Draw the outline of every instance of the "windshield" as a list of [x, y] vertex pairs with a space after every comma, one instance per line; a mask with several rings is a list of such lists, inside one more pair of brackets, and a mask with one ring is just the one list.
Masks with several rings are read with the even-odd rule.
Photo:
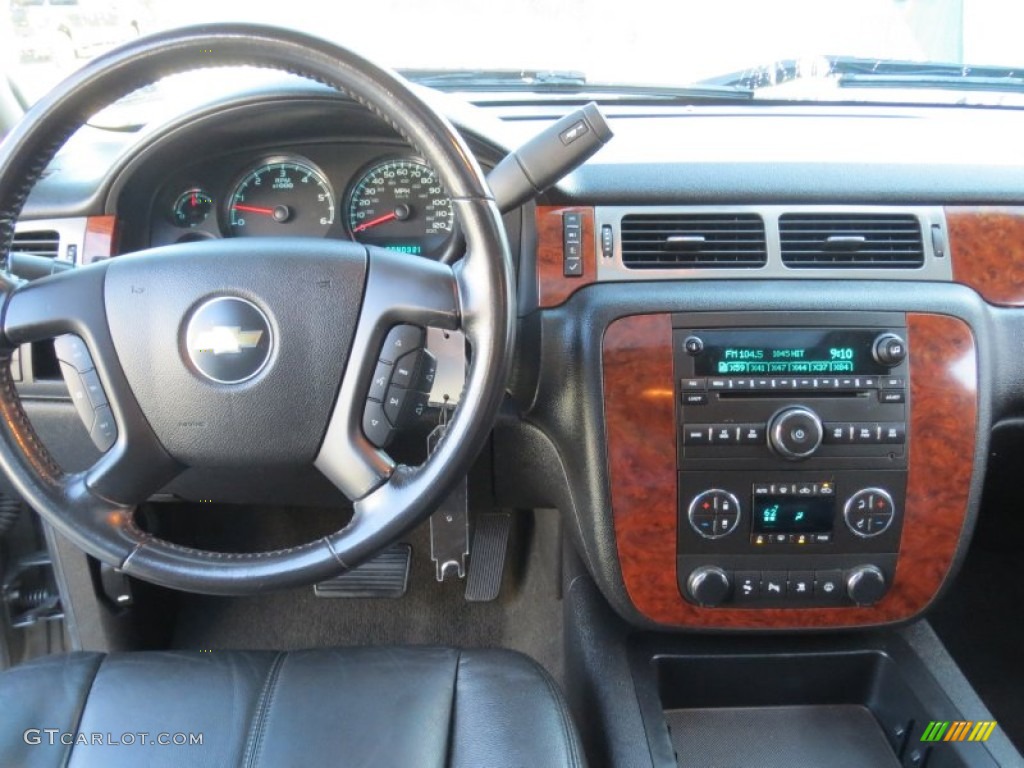
[[[248, 21], [292, 27], [340, 42], [386, 65], [405, 70], [428, 85], [449, 90], [594, 90], [605, 93], [648, 87], [647, 93], [697, 99], [713, 95], [793, 101], [884, 101], [1024, 106], [1024, 80], [1013, 68], [1024, 63], [1018, 31], [1024, 24], [1024, 3], [1014, 0], [710, 0], [703, 2], [648, 0], [434, 0], [375, 0], [361, 4], [308, 0], [266, 3], [235, 0], [6, 0], [10, 8], [3, 29], [7, 72], [27, 104], [33, 102], [55, 82], [91, 57], [135, 36], [181, 25], [217, 21]], [[228, 89], [237, 83], [228, 75], [189, 81], [188, 89]], [[181, 88], [150, 91], [150, 99], [171, 99]]]

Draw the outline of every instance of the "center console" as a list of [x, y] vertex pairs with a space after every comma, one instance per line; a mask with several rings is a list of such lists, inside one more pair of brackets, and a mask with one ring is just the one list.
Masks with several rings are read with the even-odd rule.
[[918, 615], [934, 600], [954, 563], [967, 521], [977, 426], [977, 353], [971, 328], [961, 319], [936, 313], [829, 311], [685, 312], [624, 316], [608, 324], [602, 344], [605, 419], [612, 518], [623, 586], [639, 616], [661, 625], [713, 629], [774, 629], [864, 627], [904, 621]]
[[698, 606], [743, 608], [871, 605], [883, 598], [894, 578], [902, 530], [907, 478], [908, 350], [905, 316], [893, 313], [835, 313], [814, 313], [675, 316], [672, 341], [677, 418], [678, 522], [678, 578], [681, 595]]

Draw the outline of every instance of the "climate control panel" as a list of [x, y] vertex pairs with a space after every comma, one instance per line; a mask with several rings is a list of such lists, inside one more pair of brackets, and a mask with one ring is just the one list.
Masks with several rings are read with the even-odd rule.
[[[681, 594], [690, 602], [707, 607], [725, 605], [738, 608], [851, 606], [873, 604], [884, 597], [892, 581], [902, 533], [909, 437], [907, 429], [910, 372], [904, 318], [892, 313], [839, 314], [810, 313], [781, 317], [699, 315], [703, 325], [675, 322], [673, 333], [677, 423], [678, 510], [677, 577]], [[743, 328], [734, 324], [739, 320], [754, 323]]]

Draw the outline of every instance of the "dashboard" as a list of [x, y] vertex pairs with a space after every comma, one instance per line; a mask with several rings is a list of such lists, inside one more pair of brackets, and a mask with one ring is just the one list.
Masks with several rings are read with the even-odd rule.
[[[611, 105], [607, 109], [616, 137], [592, 159], [539, 198], [504, 216], [518, 273], [519, 329], [515, 363], [492, 443], [493, 494], [504, 507], [560, 509], [582, 558], [611, 605], [636, 625], [760, 631], [874, 626], [909, 620], [928, 608], [955, 574], [976, 522], [992, 427], [1024, 416], [1024, 367], [1012, 350], [1024, 333], [1024, 166], [999, 138], [1019, 135], [1024, 119], [1011, 110], [751, 106], [676, 109]], [[40, 184], [18, 228], [25, 237], [51, 225], [81, 263], [195, 239], [287, 235], [356, 240], [446, 262], [458, 257], [460, 246], [449, 198], [437, 189], [432, 173], [392, 131], [338, 95], [311, 90], [248, 94], [196, 110], [114, 149], [101, 177], [79, 180], [70, 161]], [[444, 103], [486, 169], [565, 110], [546, 104], [464, 108]], [[41, 402], [62, 395], [39, 350], [23, 350], [22, 396]], [[251, 476], [218, 485], [243, 500], [274, 489]], [[179, 496], [202, 498], [199, 485], [168, 489]], [[965, 127], [993, 141], [963, 141]]]

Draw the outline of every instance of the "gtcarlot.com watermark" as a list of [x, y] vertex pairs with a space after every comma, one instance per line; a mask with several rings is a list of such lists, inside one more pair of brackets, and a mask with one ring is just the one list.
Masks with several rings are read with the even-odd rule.
[[126, 732], [118, 734], [107, 732], [70, 732], [52, 728], [31, 728], [24, 731], [22, 740], [29, 745], [102, 746], [202, 746], [204, 733], [164, 732]]

